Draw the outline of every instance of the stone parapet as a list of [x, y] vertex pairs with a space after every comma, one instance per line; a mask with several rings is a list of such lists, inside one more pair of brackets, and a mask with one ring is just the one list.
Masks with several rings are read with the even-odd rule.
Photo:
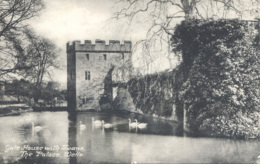
[[75, 40], [75, 41], [67, 43], [67, 51], [72, 51], [70, 50], [77, 51], [95, 52], [99, 51], [98, 52], [102, 51], [107, 52], [115, 52], [119, 51], [126, 52], [131, 52], [132, 45], [131, 41], [124, 41], [124, 43], [122, 44], [120, 44], [120, 41], [116, 40], [109, 40], [109, 42], [107, 45], [106, 42], [103, 40], [95, 40], [95, 44], [92, 44], [91, 40], [85, 40], [84, 43], [81, 43], [81, 41]]

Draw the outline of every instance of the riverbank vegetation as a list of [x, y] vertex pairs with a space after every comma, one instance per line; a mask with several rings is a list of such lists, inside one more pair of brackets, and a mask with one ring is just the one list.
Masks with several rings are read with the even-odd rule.
[[24, 103], [30, 106], [59, 106], [60, 103], [66, 101], [66, 90], [62, 90], [60, 87], [59, 83], [51, 81], [42, 83], [40, 91], [39, 90], [37, 94], [39, 101], [36, 103], [34, 100], [34, 93], [35, 95], [34, 87], [34, 83], [24, 79], [23, 79], [18, 80], [16, 79], [11, 82], [7, 83], [5, 83], [5, 96], [10, 95], [13, 97], [11, 102], [8, 98], [4, 104], [7, 104], [8, 102], [13, 103]]
[[[179, 91], [180, 98], [183, 103], [183, 108], [186, 112], [187, 124], [192, 133], [200, 133], [200, 127], [207, 122], [217, 121], [220, 126], [230, 128], [234, 131], [233, 126], [224, 126], [229, 119], [236, 123], [237, 131], [240, 124], [247, 124], [247, 122], [253, 122], [256, 124], [247, 127], [253, 127], [257, 126], [259, 128], [255, 118], [251, 116], [253, 112], [259, 112], [260, 96], [260, 58], [257, 43], [256, 45], [257, 27], [247, 22], [236, 20], [226, 20], [210, 21], [195, 20], [191, 21], [184, 21], [176, 27], [175, 33], [172, 38], [172, 42], [175, 47], [174, 50], [181, 52], [183, 60], [182, 64], [184, 68], [183, 74], [184, 74], [183, 84]], [[241, 119], [245, 117], [252, 120]], [[248, 125], [244, 125], [244, 131]]]

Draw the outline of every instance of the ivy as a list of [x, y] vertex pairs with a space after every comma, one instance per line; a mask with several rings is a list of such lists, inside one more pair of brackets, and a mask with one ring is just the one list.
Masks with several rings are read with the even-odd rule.
[[238, 112], [249, 113], [259, 110], [260, 98], [260, 72], [260, 59], [256, 44], [256, 39], [257, 34], [253, 33], [252, 37], [250, 30], [255, 30], [249, 28], [246, 22], [238, 20], [192, 20], [188, 21], [184, 21], [176, 27], [174, 35], [172, 37], [172, 43], [175, 52], [181, 52], [183, 61], [182, 64], [184, 68], [184, 77], [183, 84], [179, 92], [180, 98], [186, 106], [188, 124], [192, 130], [197, 130], [203, 121], [209, 118], [215, 118], [219, 116], [225, 116], [230, 117], [236, 115]]

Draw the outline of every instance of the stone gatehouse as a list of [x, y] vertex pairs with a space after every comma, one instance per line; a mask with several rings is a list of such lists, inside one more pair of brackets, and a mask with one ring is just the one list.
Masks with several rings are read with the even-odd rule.
[[82, 111], [92, 109], [98, 110], [103, 109], [107, 109], [111, 108], [111, 103], [113, 99], [113, 86], [115, 86], [119, 83], [126, 82], [130, 79], [132, 63], [131, 60], [131, 49], [132, 45], [130, 41], [126, 41], [122, 44], [120, 44], [120, 41], [110, 40], [108, 45], [104, 40], [96, 40], [94, 45], [90, 40], [85, 40], [84, 44], [79, 41], [74, 41], [71, 43], [67, 43], [67, 80], [68, 100], [68, 104], [69, 110], [80, 110]]

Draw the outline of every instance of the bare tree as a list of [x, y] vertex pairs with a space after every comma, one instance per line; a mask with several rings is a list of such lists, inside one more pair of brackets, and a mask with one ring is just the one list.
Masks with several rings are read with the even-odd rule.
[[[172, 51], [170, 45], [170, 37], [173, 33], [175, 24], [183, 20], [187, 20], [195, 18], [200, 19], [215, 19], [228, 18], [230, 17], [243, 18], [243, 15], [247, 15], [257, 16], [259, 10], [260, 0], [250, 0], [252, 1], [244, 0], [117, 0], [116, 4], [117, 8], [117, 12], [114, 13], [112, 20], [123, 19], [127, 21], [128, 27], [135, 23], [139, 23], [149, 25], [149, 29], [147, 31], [145, 39], [138, 41], [134, 47], [134, 51], [142, 50], [142, 55], [145, 60], [144, 65], [146, 70], [150, 68], [149, 66], [158, 56], [158, 52], [162, 50], [164, 55], [170, 60], [172, 55]], [[157, 49], [159, 51], [154, 50]]]
[[23, 70], [27, 70], [35, 66], [36, 66], [33, 60], [35, 56], [36, 55], [29, 52], [27, 52], [26, 47], [28, 44], [28, 40], [25, 35], [23, 31], [19, 31], [21, 32], [15, 32], [12, 34], [8, 36], [6, 36], [4, 41], [0, 42], [0, 51], [1, 55], [0, 60], [0, 76], [1, 78], [12, 77], [12, 75], [16, 75], [20, 73], [19, 72]]
[[31, 58], [23, 53], [22, 44], [23, 37], [22, 34], [22, 30], [27, 26], [26, 21], [34, 17], [43, 9], [44, 5], [42, 0], [0, 0], [0, 57], [0, 77], [2, 78], [3, 75], [10, 73], [15, 73], [16, 70], [28, 69], [29, 65], [24, 65], [23, 60]]
[[30, 63], [34, 63], [34, 66], [29, 69], [20, 71], [23, 76], [27, 79], [31, 80], [34, 84], [34, 100], [37, 102], [39, 98], [40, 93], [39, 95], [44, 78], [44, 77], [47, 78], [51, 79], [51, 72], [52, 68], [59, 68], [59, 64], [57, 60], [58, 54], [60, 51], [53, 42], [43, 37], [41, 37], [35, 34], [32, 30], [26, 29], [25, 32], [26, 36], [28, 40], [28, 44], [26, 48], [27, 56], [30, 56]]
[[42, 0], [1, 0], [0, 3], [0, 37], [4, 36], [8, 31], [16, 30], [19, 28], [24, 27], [24, 23], [25, 21], [30, 19], [36, 15], [44, 6]]

